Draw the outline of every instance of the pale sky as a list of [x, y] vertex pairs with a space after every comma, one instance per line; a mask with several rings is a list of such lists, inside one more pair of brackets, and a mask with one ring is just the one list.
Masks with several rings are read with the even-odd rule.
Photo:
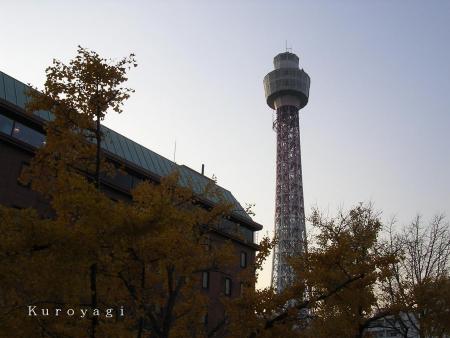
[[[285, 49], [285, 40], [300, 57], [300, 65], [311, 77], [310, 102], [301, 112], [300, 123], [305, 207], [308, 213], [313, 205], [332, 213], [341, 206], [348, 208], [361, 201], [372, 201], [385, 220], [395, 215], [401, 223], [409, 222], [418, 212], [429, 220], [435, 213], [443, 212], [450, 216], [450, 1], [440, 1], [226, 1], [17, 1], [1, 1], [1, 37], [0, 70], [24, 82], [42, 87], [45, 67], [55, 58], [66, 62], [75, 55], [77, 44], [93, 49], [105, 57], [119, 58], [133, 52], [137, 55], [139, 66], [131, 72], [128, 85], [136, 90], [121, 115], [111, 114], [104, 124], [172, 160], [175, 141], [177, 145], [176, 161], [199, 171], [205, 162], [207, 176], [215, 174], [220, 185], [230, 190], [242, 204], [255, 203], [256, 221], [266, 226], [259, 236], [273, 231], [275, 180], [275, 134], [271, 128], [273, 111], [265, 104], [262, 82], [264, 75], [271, 70], [273, 57]], [[262, 273], [261, 287], [270, 284], [270, 263]]]

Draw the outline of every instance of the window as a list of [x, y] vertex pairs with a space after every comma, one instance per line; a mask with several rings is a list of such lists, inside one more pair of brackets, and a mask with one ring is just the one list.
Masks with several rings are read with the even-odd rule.
[[202, 288], [204, 289], [208, 289], [209, 287], [209, 272], [205, 271], [203, 272], [202, 273]]
[[20, 123], [16, 122], [15, 122], [12, 134], [13, 137], [22, 141], [37, 148], [42, 147], [45, 143], [45, 136], [41, 133], [26, 126]]
[[240, 282], [240, 296], [242, 297], [244, 293], [244, 283], [242, 282]]
[[21, 186], [28, 188], [30, 188], [31, 185], [29, 181], [27, 184], [25, 184], [20, 181], [20, 177], [24, 171], [29, 170], [29, 163], [25, 162], [22, 162], [21, 168], [18, 175], [17, 179], [17, 183]]
[[2, 115], [0, 115], [0, 132], [5, 133], [3, 134], [11, 135], [11, 133], [13, 125], [13, 120], [10, 119]]
[[252, 243], [254, 242], [254, 238], [253, 237], [254, 233], [252, 230], [247, 228], [243, 226], [241, 226], [239, 230], [240, 232], [240, 234], [246, 242]]
[[131, 175], [132, 179], [132, 188], [134, 188], [143, 181], [142, 179], [137, 177], [133, 175]]
[[226, 296], [231, 296], [231, 291], [232, 283], [231, 278], [226, 277], [225, 279], [224, 292]]
[[208, 322], [208, 313], [207, 313], [203, 315], [201, 321], [203, 325], [207, 326]]
[[102, 179], [119, 187], [126, 190], [130, 190], [134, 188], [140, 183], [144, 180], [140, 178], [135, 176], [136, 175], [131, 174], [119, 167], [115, 167], [115, 172], [111, 175], [102, 174]]
[[[202, 238], [200, 243], [203, 247], [205, 251], [211, 251], [211, 244], [210, 237], [208, 236]], [[207, 230], [208, 229], [208, 225], [204, 224], [206, 225], [201, 225], [201, 229], [203, 230]]]
[[129, 174], [122, 170], [118, 170], [113, 174], [114, 176], [110, 177], [112, 176], [107, 177], [107, 180], [112, 183], [123, 189], [128, 190], [130, 190], [132, 187], [133, 178]]
[[240, 266], [241, 268], [245, 268], [247, 265], [247, 253], [245, 252], [241, 252], [240, 255]]

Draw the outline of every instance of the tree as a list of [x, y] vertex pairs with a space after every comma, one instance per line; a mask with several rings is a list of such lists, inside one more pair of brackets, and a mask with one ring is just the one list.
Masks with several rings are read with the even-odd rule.
[[[41, 150], [37, 154], [31, 165], [31, 177], [40, 177], [36, 180], [31, 180], [34, 189], [52, 199], [51, 190], [53, 186], [52, 179], [62, 170], [81, 170], [92, 175], [96, 188], [100, 189], [100, 179], [105, 163], [101, 155], [102, 151], [101, 142], [103, 137], [101, 129], [101, 122], [110, 110], [121, 113], [124, 102], [134, 90], [121, 86], [127, 80], [126, 73], [132, 66], [136, 68], [137, 64], [133, 53], [117, 62], [100, 57], [96, 52], [78, 46], [77, 56], [67, 65], [58, 60], [53, 59], [53, 65], [46, 69], [46, 81], [43, 93], [36, 90], [29, 91], [30, 100], [26, 108], [31, 114], [35, 111], [44, 110], [51, 111], [55, 120], [47, 125], [46, 131], [48, 144]], [[91, 280], [92, 306], [97, 307], [96, 275], [97, 271], [97, 264], [93, 261], [90, 267]], [[94, 337], [97, 324], [95, 316], [92, 320], [91, 337]], [[43, 181], [41, 177], [47, 177], [48, 181]]]
[[[312, 213], [311, 222], [318, 231], [306, 254], [291, 258], [291, 263], [297, 276], [295, 283], [281, 294], [275, 294], [273, 289], [269, 288], [259, 291], [252, 291], [241, 299], [235, 301], [234, 306], [230, 312], [232, 317], [230, 321], [235, 336], [262, 337], [284, 336], [289, 337], [363, 337], [369, 325], [389, 313], [378, 311], [377, 286], [386, 278], [390, 276], [390, 267], [397, 257], [390, 254], [385, 254], [379, 236], [382, 226], [381, 222], [370, 206], [359, 205], [346, 213], [341, 212], [336, 218], [329, 219], [323, 216], [316, 210]], [[246, 326], [242, 321], [248, 321]]]
[[306, 274], [306, 283], [311, 289], [313, 294], [329, 294], [344, 284], [347, 284], [337, 292], [312, 306], [312, 325], [307, 329], [319, 337], [333, 335], [351, 337], [363, 337], [368, 327], [374, 324], [377, 319], [382, 318], [390, 313], [390, 308], [385, 308], [380, 311], [380, 303], [378, 297], [378, 286], [391, 275], [390, 265], [396, 261], [396, 256], [385, 252], [384, 244], [380, 238], [380, 233], [383, 227], [378, 214], [374, 213], [371, 207], [359, 205], [346, 214], [341, 214], [335, 219], [328, 221], [319, 216], [317, 212], [313, 214], [312, 222], [321, 231], [317, 237], [317, 248], [313, 250], [312, 258], [300, 264], [300, 271]]
[[[100, 337], [108, 337], [113, 335], [142, 337], [150, 332], [155, 337], [201, 337], [207, 334], [201, 321], [209, 301], [200, 288], [200, 272], [224, 267], [234, 256], [229, 244], [211, 248], [208, 244], [208, 231], [222, 217], [229, 213], [229, 205], [221, 203], [209, 210], [199, 207], [197, 198], [189, 187], [179, 187], [178, 177], [174, 174], [157, 185], [146, 182], [134, 190], [132, 202], [113, 202], [88, 180], [70, 181], [70, 188], [64, 188], [62, 200], [55, 203], [53, 219], [41, 219], [34, 210], [17, 210], [0, 207], [2, 222], [1, 233], [4, 239], [0, 247], [2, 268], [0, 277], [5, 298], [0, 300], [2, 304], [1, 329], [5, 335], [11, 332], [19, 332], [18, 336], [33, 336], [38, 333], [47, 336], [81, 337], [92, 333], [92, 328], [86, 320], [74, 321], [69, 318], [40, 317], [33, 321], [23, 317], [28, 305], [50, 308], [52, 313], [57, 308], [89, 308], [91, 313], [97, 307], [102, 309], [121, 305], [126, 309], [127, 316], [117, 322], [98, 316], [96, 335]], [[89, 263], [95, 258], [97, 266], [97, 290], [98, 306], [94, 307], [89, 299], [90, 284]], [[69, 180], [69, 176], [58, 176], [56, 182]], [[76, 218], [72, 217], [75, 210], [82, 211]], [[55, 193], [64, 185], [58, 183]]]
[[393, 274], [383, 285], [384, 296], [396, 311], [391, 320], [391, 326], [406, 337], [412, 333], [416, 333], [421, 337], [439, 337], [450, 334], [450, 297], [450, 226], [443, 215], [436, 215], [429, 225], [425, 226], [421, 217], [417, 216], [413, 222], [403, 228], [403, 232], [399, 233], [389, 232], [389, 242], [388, 251], [402, 257], [392, 265]]
[[[127, 80], [126, 72], [137, 65], [134, 53], [117, 61], [103, 58], [95, 52], [79, 46], [77, 52], [77, 56], [67, 64], [54, 59], [52, 65], [46, 69], [46, 80], [43, 92], [34, 89], [28, 91], [29, 101], [27, 105], [27, 111], [31, 114], [36, 111], [44, 110], [52, 112], [53, 122], [46, 124], [46, 134], [47, 142], [46, 146], [39, 150], [34, 158], [30, 174], [36, 177], [43, 175], [50, 180], [55, 176], [58, 169], [57, 165], [64, 166], [63, 170], [81, 170], [92, 175], [95, 185], [99, 188], [102, 171], [108, 172], [106, 164], [103, 159], [101, 143], [103, 138], [101, 123], [109, 111], [122, 112], [123, 104], [134, 90], [121, 85]], [[44, 194], [48, 195], [51, 183], [41, 178], [32, 183], [34, 189]], [[28, 179], [25, 175], [24, 182]]]

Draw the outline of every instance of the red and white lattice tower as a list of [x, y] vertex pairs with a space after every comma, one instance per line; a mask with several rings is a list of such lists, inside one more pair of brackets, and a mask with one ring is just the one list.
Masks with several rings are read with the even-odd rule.
[[287, 286], [291, 285], [295, 277], [292, 269], [287, 262], [287, 257], [304, 253], [306, 249], [306, 235], [300, 148], [299, 117], [299, 112], [308, 102], [310, 83], [310, 78], [306, 72], [299, 68], [299, 57], [291, 52], [283, 52], [274, 57], [274, 70], [267, 74], [264, 79], [264, 86], [267, 103], [271, 108], [276, 110], [276, 117], [273, 127], [277, 134], [276, 190], [275, 213], [275, 232], [278, 242], [274, 249], [272, 268], [272, 286], [279, 292], [283, 291]]

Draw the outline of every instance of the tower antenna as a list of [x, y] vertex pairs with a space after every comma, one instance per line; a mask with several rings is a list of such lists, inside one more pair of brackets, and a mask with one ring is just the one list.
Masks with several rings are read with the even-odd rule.
[[176, 145], [176, 141], [175, 139], [174, 146], [173, 161], [175, 164], [176, 162], [176, 152], [177, 148]]
[[288, 47], [288, 40], [285, 40], [285, 52], [287, 53], [292, 52], [292, 47]]

